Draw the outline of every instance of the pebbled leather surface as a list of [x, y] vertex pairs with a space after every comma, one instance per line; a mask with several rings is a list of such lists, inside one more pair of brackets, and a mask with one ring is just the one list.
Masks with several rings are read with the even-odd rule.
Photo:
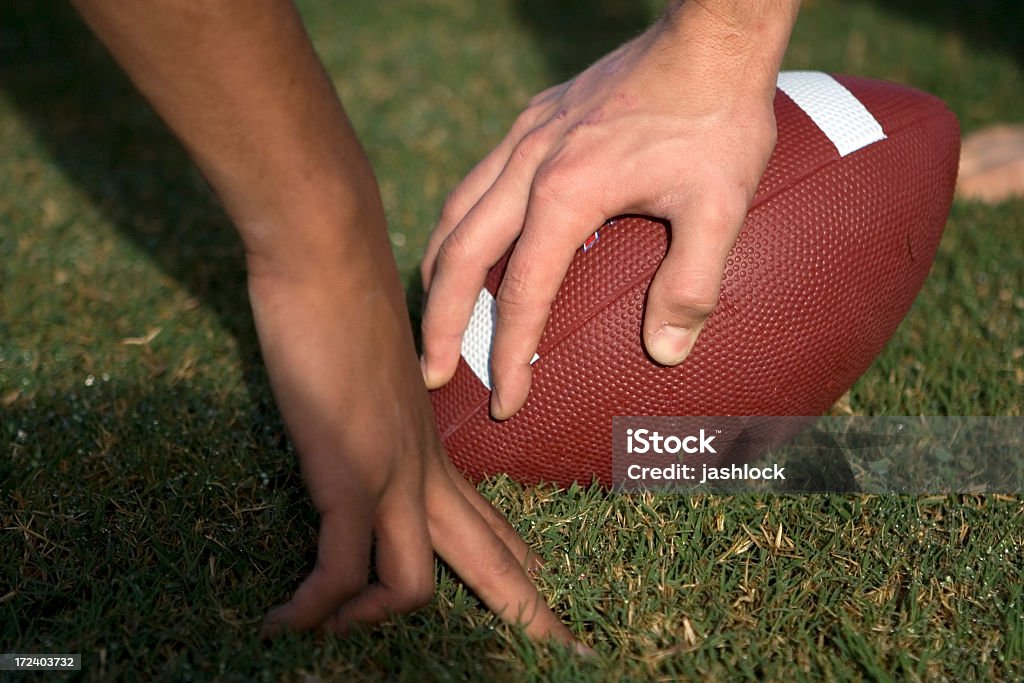
[[[611, 418], [632, 415], [821, 415], [865, 372], [901, 322], [930, 270], [952, 199], [959, 155], [959, 129], [954, 115], [935, 97], [895, 84], [852, 77], [836, 76], [880, 122], [888, 138], [841, 158], [809, 118], [780, 91], [775, 98], [779, 139], [741, 233], [729, 256], [719, 302], [689, 358], [677, 368], [663, 368], [646, 357], [640, 339], [646, 291], [671, 238], [665, 224], [642, 217], [621, 217], [601, 229], [601, 238], [589, 252], [578, 251], [556, 300], [538, 351], [530, 397], [522, 410], [510, 420], [498, 423], [488, 416], [488, 391], [462, 360], [452, 382], [431, 394], [442, 439], [454, 463], [474, 479], [503, 471], [522, 482], [588, 483], [595, 478], [611, 486]], [[495, 294], [505, 265], [503, 260], [489, 274], [486, 287]]]

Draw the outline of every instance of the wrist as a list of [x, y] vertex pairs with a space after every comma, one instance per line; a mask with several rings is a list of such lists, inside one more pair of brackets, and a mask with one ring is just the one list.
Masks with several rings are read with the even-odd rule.
[[774, 95], [776, 79], [799, 7], [799, 0], [672, 0], [652, 29], [652, 37], [667, 52], [680, 51], [680, 58], [688, 61], [687, 69], [692, 73], [695, 69], [704, 72], [718, 84], [725, 80], [759, 90], [769, 97]]
[[387, 238], [386, 221], [377, 184], [367, 160], [361, 155], [335, 153], [324, 162], [300, 149], [290, 158], [282, 160], [273, 174], [237, 177], [214, 185], [243, 242], [250, 274], [274, 274], [292, 279], [321, 279], [340, 270], [354, 274], [361, 271], [377, 271], [393, 265], [393, 258]]
[[799, 0], [671, 0], [656, 23], [660, 31], [681, 34], [692, 33], [691, 28], [696, 26], [709, 38], [716, 39], [737, 51], [757, 48], [748, 41], [755, 38], [785, 43], [795, 21], [799, 8]]

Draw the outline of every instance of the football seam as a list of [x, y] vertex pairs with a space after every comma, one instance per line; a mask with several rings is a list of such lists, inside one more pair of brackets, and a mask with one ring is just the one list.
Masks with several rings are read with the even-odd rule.
[[[937, 118], [955, 116], [949, 108], [943, 105], [941, 109], [910, 121], [890, 132], [883, 130], [886, 134], [886, 138], [860, 149], [845, 157], [840, 156], [813, 167], [793, 182], [776, 189], [753, 203], [748, 210], [748, 215], [761, 205], [784, 191], [798, 186], [820, 171], [834, 164], [851, 158], [876, 144], [894, 140], [909, 129], [919, 124]], [[643, 270], [639, 275], [618, 289], [581, 319], [580, 324], [552, 338], [542, 351], [539, 345], [536, 352], [543, 361], [544, 354], [549, 352], [609, 306], [615, 303], [622, 294], [635, 287], [637, 283], [655, 274], [663, 261], [662, 259], [654, 267]], [[449, 437], [468, 421], [482, 407], [490, 402], [490, 389], [487, 395], [447, 429], [441, 436], [442, 442]], [[654, 217], [643, 217], [661, 223], [665, 220]], [[465, 359], [460, 356], [460, 361], [464, 363]]]

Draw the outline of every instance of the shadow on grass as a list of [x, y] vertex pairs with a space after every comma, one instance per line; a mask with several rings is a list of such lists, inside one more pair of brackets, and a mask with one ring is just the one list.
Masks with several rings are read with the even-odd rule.
[[316, 556], [316, 518], [292, 460], [286, 457], [273, 421], [254, 431], [248, 423], [245, 400], [191, 390], [122, 384], [112, 381], [52, 397], [23, 400], [4, 410], [0, 426], [0, 444], [11, 447], [0, 461], [0, 640], [12, 652], [72, 651], [82, 653], [85, 679], [127, 680], [207, 678], [214, 671], [231, 680], [272, 680], [310, 666], [327, 667], [323, 680], [350, 680], [366, 671], [364, 680], [394, 680], [411, 661], [443, 674], [446, 648], [455, 642], [463, 653], [462, 669], [502, 645], [493, 631], [474, 626], [482, 616], [474, 601], [463, 598], [461, 610], [450, 605], [460, 597], [448, 583], [448, 599], [382, 627], [321, 641], [312, 635], [291, 635], [267, 645], [256, 636], [265, 611], [287, 598], [313, 566]]
[[158, 266], [211, 308], [239, 343], [248, 376], [258, 352], [245, 290], [243, 253], [238, 238], [208, 188], [175, 139], [139, 95], [74, 12], [66, 3], [39, 3], [28, 0], [8, 0], [0, 5], [0, 88], [43, 145], [62, 173], [87, 195], [94, 206]]
[[273, 420], [252, 429], [244, 397], [112, 381], [54, 396], [23, 399], [6, 409], [0, 422], [0, 444], [10, 447], [0, 462], [0, 643], [14, 652], [80, 651], [86, 680], [205, 680], [211, 676], [226, 680], [287, 680], [312, 666], [323, 671], [323, 680], [414, 680], [402, 672], [424, 671], [423, 680], [442, 680], [452, 657], [460, 670], [477, 670], [486, 679], [515, 680], [487, 656], [505, 646], [499, 634], [479, 624], [490, 619], [474, 600], [453, 585], [449, 570], [438, 570], [443, 597], [421, 612], [341, 637], [288, 635], [266, 645], [257, 636], [261, 618], [270, 607], [285, 600], [315, 564], [317, 518]]
[[198, 392], [192, 387], [158, 388], [112, 381], [51, 395], [19, 400], [2, 412], [0, 443], [8, 449], [0, 460], [1, 526], [0, 582], [11, 601], [0, 605], [0, 642], [34, 647], [46, 642], [83, 646], [90, 657], [101, 647], [120, 646], [124, 657], [150, 634], [184, 636], [192, 629], [209, 629], [211, 639], [220, 622], [203, 618], [204, 605], [221, 600], [254, 622], [270, 604], [294, 588], [294, 581], [312, 565], [314, 516], [274, 415], [254, 429], [245, 397]]

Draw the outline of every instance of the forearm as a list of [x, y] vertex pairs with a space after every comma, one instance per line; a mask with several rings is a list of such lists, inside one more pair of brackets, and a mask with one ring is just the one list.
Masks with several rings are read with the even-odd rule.
[[[268, 615], [264, 633], [272, 634], [281, 628], [346, 630], [354, 624], [380, 621], [428, 603], [432, 592], [435, 549], [486, 603], [507, 621], [519, 622], [531, 636], [571, 643], [574, 638], [542, 601], [523, 568], [529, 552], [514, 530], [449, 464], [440, 442], [414, 350], [410, 326], [373, 173], [291, 2], [278, 0], [73, 0], [83, 16], [187, 148], [227, 208], [246, 245], [250, 298], [263, 353], [278, 404], [299, 453], [306, 485], [321, 516], [316, 568], [288, 602]], [[368, 583], [372, 544], [375, 582]]]
[[[329, 81], [313, 51], [292, 3], [282, 0], [150, 1], [74, 0], [80, 11], [150, 102], [180, 138], [225, 205], [246, 246], [250, 297], [262, 351], [280, 408], [305, 463], [330, 461], [335, 468], [354, 464], [336, 457], [339, 452], [373, 455], [371, 445], [388, 441], [377, 429], [385, 419], [388, 429], [410, 424], [409, 410], [428, 416], [401, 285], [387, 239], [384, 217], [373, 173]], [[383, 408], [396, 414], [369, 419]], [[425, 442], [429, 434], [417, 433], [408, 438]]]
[[[686, 44], [699, 46], [699, 50], [687, 50], [686, 72], [692, 88], [693, 79], [706, 79], [710, 87], [727, 83], [743, 83], [746, 90], [755, 89], [769, 99], [774, 95], [776, 78], [799, 8], [799, 0], [672, 0], [651, 31], [658, 35], [665, 50], [671, 51], [672, 47]], [[724, 92], [727, 88], [717, 87], [715, 91]]]
[[366, 237], [357, 222], [336, 219], [367, 215], [377, 223], [381, 212], [371, 169], [329, 81], [313, 51], [296, 10], [289, 0], [218, 0], [203, 2], [168, 0], [125, 2], [121, 0], [73, 0], [76, 7], [158, 112], [181, 139], [227, 209], [243, 237], [253, 268], [274, 267], [300, 262], [312, 270], [318, 258], [333, 259]]

